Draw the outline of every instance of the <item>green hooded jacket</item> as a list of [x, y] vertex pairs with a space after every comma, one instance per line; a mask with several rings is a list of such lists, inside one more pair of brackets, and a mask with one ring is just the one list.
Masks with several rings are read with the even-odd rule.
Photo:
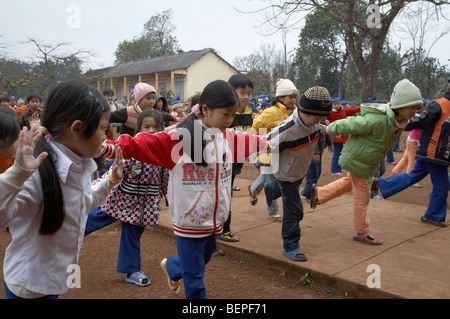
[[358, 176], [367, 178], [372, 177], [380, 162], [386, 157], [388, 152], [399, 138], [403, 130], [399, 129], [394, 133], [395, 116], [389, 104], [361, 104], [361, 114], [333, 122], [328, 127], [327, 133], [334, 136], [350, 134], [350, 138], [345, 144], [339, 160], [339, 165], [346, 170]]

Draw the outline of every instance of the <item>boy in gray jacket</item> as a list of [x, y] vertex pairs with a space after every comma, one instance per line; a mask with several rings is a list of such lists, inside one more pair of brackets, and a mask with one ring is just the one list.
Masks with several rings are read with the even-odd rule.
[[309, 89], [301, 97], [298, 108], [289, 118], [282, 122], [266, 136], [276, 150], [272, 152], [272, 167], [277, 180], [265, 184], [266, 199], [268, 204], [281, 196], [283, 203], [283, 217], [282, 232], [284, 255], [291, 260], [300, 261], [306, 261], [307, 259], [303, 252], [299, 249], [299, 242], [301, 234], [299, 223], [303, 217], [303, 207], [299, 192], [299, 187], [305, 175], [314, 153], [315, 145], [319, 138], [320, 132], [320, 120], [330, 114], [332, 109], [331, 96], [326, 88], [317, 86]]

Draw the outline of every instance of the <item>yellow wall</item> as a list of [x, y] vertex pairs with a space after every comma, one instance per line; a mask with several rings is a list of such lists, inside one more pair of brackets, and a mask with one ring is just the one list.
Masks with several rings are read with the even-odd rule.
[[207, 84], [213, 81], [218, 79], [226, 81], [230, 78], [230, 76], [236, 73], [236, 71], [219, 57], [213, 53], [209, 52], [199, 60], [192, 64], [188, 69], [187, 76], [185, 84], [185, 97], [187, 98], [196, 94], [202, 91]]

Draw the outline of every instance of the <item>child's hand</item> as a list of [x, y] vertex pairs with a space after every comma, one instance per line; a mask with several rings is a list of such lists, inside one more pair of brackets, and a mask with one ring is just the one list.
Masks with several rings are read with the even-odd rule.
[[35, 127], [38, 128], [41, 126], [41, 123], [39, 115], [36, 113], [35, 113], [31, 115], [30, 124], [31, 127]]
[[122, 180], [123, 174], [123, 155], [120, 147], [116, 145], [116, 149], [115, 160], [111, 167], [111, 174], [112, 178], [118, 181]]
[[35, 158], [33, 154], [36, 144], [42, 136], [41, 132], [40, 132], [34, 127], [28, 132], [27, 127], [24, 127], [20, 133], [18, 139], [15, 162], [23, 168], [29, 170], [36, 170], [39, 166], [48, 155], [48, 152], [43, 152]]
[[320, 131], [322, 134], [326, 134], [326, 132], [327, 126], [322, 124], [320, 124]]

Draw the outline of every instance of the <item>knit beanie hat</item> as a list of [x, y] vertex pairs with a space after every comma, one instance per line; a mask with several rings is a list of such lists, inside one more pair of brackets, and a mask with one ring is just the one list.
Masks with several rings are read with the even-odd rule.
[[310, 88], [301, 96], [298, 107], [301, 112], [312, 115], [327, 116], [331, 114], [332, 108], [332, 104], [331, 97], [328, 90], [326, 88], [318, 86]]
[[278, 79], [276, 85], [276, 97], [292, 95], [295, 90], [295, 93], [299, 93], [297, 89], [291, 80], [287, 79]]
[[136, 103], [138, 103], [148, 94], [154, 92], [152, 93], [156, 93], [156, 91], [151, 85], [144, 83], [137, 83], [134, 88], [134, 92]]
[[411, 106], [418, 105], [422, 105], [423, 103], [421, 94], [420, 89], [416, 87], [413, 83], [406, 79], [403, 79], [396, 84], [392, 93], [390, 101], [390, 105], [391, 109], [398, 109]]

